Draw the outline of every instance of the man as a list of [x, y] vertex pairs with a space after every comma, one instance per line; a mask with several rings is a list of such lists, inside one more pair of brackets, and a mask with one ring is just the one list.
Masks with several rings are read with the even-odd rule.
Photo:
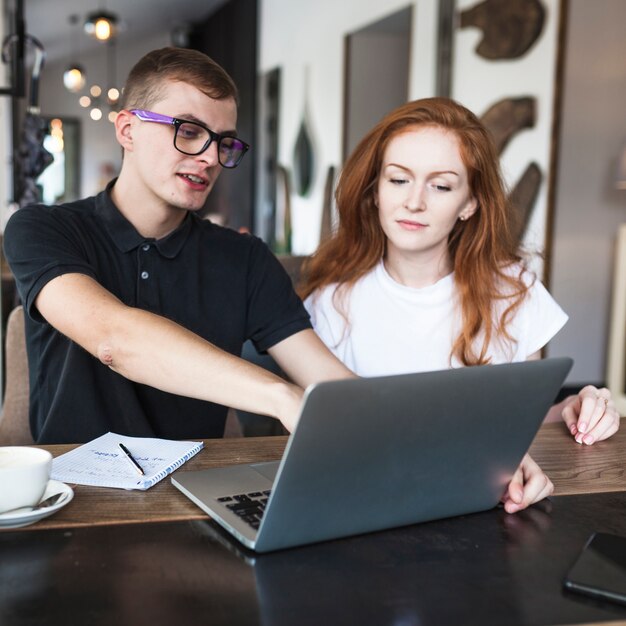
[[[31, 392], [30, 422], [37, 443], [84, 442], [109, 430], [130, 435], [175, 438], [222, 436], [228, 406], [275, 416], [290, 430], [298, 412], [303, 387], [315, 381], [352, 375], [329, 353], [311, 329], [308, 317], [278, 261], [258, 239], [219, 227], [197, 216], [222, 169], [236, 167], [248, 146], [236, 137], [237, 89], [223, 69], [199, 51], [169, 48], [150, 52], [131, 70], [115, 125], [116, 137], [124, 151], [121, 173], [99, 196], [56, 207], [33, 206], [18, 211], [5, 230], [5, 247], [25, 309]], [[287, 382], [238, 358], [243, 342], [251, 337], [259, 350], [267, 350], [295, 384]]]

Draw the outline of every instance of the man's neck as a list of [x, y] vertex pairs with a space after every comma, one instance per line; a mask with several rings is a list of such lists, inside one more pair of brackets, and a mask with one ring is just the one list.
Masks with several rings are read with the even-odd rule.
[[134, 227], [143, 237], [159, 240], [165, 237], [178, 228], [186, 216], [187, 210], [177, 209], [165, 204], [161, 199], [155, 197], [146, 198], [144, 193], [138, 194], [132, 184], [128, 184], [128, 179], [121, 174], [110, 191], [112, 200], [120, 212]]

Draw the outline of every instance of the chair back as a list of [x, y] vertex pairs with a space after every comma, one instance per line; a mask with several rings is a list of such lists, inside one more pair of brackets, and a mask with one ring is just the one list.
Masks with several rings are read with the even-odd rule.
[[6, 381], [4, 403], [0, 420], [0, 445], [32, 445], [34, 441], [30, 431], [29, 418], [29, 378], [24, 323], [24, 311], [21, 305], [11, 311], [7, 323], [5, 349], [5, 363]]
[[294, 287], [297, 288], [301, 277], [301, 270], [303, 262], [308, 258], [308, 256], [286, 255], [278, 255], [277, 258], [291, 279]]

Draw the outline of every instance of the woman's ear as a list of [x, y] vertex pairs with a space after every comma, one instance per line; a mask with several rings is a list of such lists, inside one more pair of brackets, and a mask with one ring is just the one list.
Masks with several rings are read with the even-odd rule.
[[466, 206], [462, 210], [459, 216], [462, 221], [466, 221], [475, 214], [478, 209], [478, 202], [476, 198], [472, 197], [467, 201]]
[[132, 132], [134, 117], [128, 110], [121, 110], [117, 115], [114, 122], [116, 138], [118, 142], [124, 150], [132, 151], [133, 147], [133, 143]]

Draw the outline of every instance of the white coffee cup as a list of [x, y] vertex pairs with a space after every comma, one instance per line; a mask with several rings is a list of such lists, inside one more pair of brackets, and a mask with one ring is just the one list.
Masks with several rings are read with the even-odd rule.
[[33, 447], [8, 446], [0, 448], [0, 514], [13, 509], [36, 505], [40, 500], [48, 483], [52, 464], [52, 456], [48, 451]]

